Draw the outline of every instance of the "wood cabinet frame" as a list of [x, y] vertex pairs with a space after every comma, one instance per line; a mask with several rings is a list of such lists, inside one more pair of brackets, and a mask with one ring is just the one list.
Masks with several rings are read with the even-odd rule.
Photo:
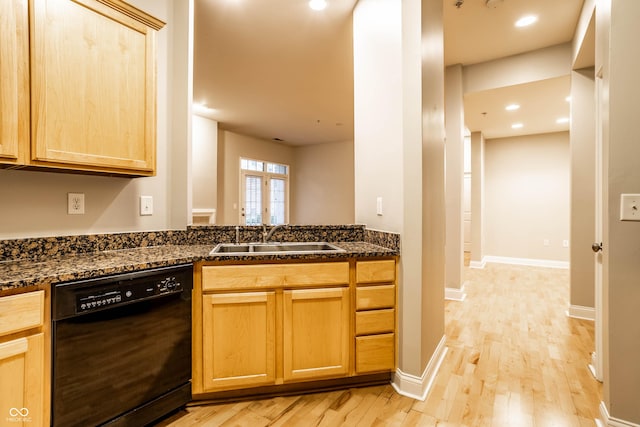
[[[350, 339], [350, 319], [349, 288], [345, 286], [336, 288], [324, 288], [293, 290], [284, 290], [283, 347], [283, 380], [286, 381], [345, 376], [349, 373]], [[337, 335], [334, 340], [329, 334]]]
[[[393, 372], [395, 366], [397, 313], [395, 309], [396, 291], [396, 257], [379, 259], [383, 264], [376, 264], [377, 259], [368, 260], [359, 278], [370, 282], [358, 283], [357, 263], [362, 261], [354, 258], [325, 261], [278, 262], [264, 263], [246, 260], [242, 263], [206, 261], [196, 263], [194, 271], [193, 350], [193, 394], [195, 399], [208, 399], [242, 390], [241, 396], [267, 392], [266, 390], [292, 389], [292, 385], [306, 383], [312, 390], [315, 384], [327, 379], [346, 380], [360, 376]], [[219, 382], [213, 386], [204, 376], [205, 352], [210, 344], [203, 344], [204, 325], [209, 322], [202, 309], [208, 296], [215, 295], [242, 299], [242, 295], [262, 294], [273, 291], [275, 298], [275, 381], [267, 380], [265, 375], [254, 383], [235, 384]], [[305, 338], [314, 321], [322, 323], [324, 307], [331, 313], [325, 318], [329, 328], [339, 329], [340, 340], [329, 342], [327, 354], [308, 357], [300, 354], [300, 349], [306, 349]], [[383, 291], [383, 307], [376, 313], [371, 311], [360, 316], [360, 330], [356, 331], [358, 284], [371, 286]], [[381, 358], [374, 356], [357, 359], [357, 349], [374, 354], [381, 345], [386, 350], [386, 356]], [[310, 303], [308, 313], [295, 308], [299, 303], [301, 308], [305, 303]], [[318, 330], [318, 340], [328, 334]], [[297, 322], [298, 332], [294, 325], [296, 316], [303, 321]], [[391, 291], [391, 307], [388, 302], [388, 291]], [[296, 342], [296, 333], [303, 338]], [[393, 270], [389, 275], [389, 265]]]
[[356, 266], [355, 289], [355, 312], [356, 318], [355, 341], [355, 374], [364, 374], [395, 369], [397, 358], [397, 287], [396, 283], [397, 271], [397, 263], [393, 260], [359, 261]]
[[[207, 389], [228, 388], [269, 384], [275, 383], [276, 375], [276, 346], [275, 291], [262, 291], [260, 292], [208, 294], [203, 295], [203, 322], [211, 327], [211, 333], [203, 333], [203, 386]], [[234, 351], [238, 347], [242, 351]]]
[[7, 423], [18, 425], [49, 425], [50, 397], [50, 359], [49, 298], [48, 291], [38, 290], [14, 295], [0, 296], [0, 336], [0, 408], [0, 413], [3, 419], [7, 418]]
[[0, 31], [0, 54], [3, 58], [0, 70], [0, 106], [0, 166], [8, 167], [136, 176], [150, 176], [156, 173], [156, 31], [163, 27], [163, 22], [120, 0], [5, 0], [0, 6], [0, 12], [10, 18]]

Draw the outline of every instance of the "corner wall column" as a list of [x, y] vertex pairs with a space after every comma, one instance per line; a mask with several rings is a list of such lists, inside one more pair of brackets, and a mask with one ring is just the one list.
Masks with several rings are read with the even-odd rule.
[[446, 220], [445, 295], [446, 299], [462, 301], [465, 297], [463, 279], [463, 269], [464, 261], [463, 256], [464, 244], [463, 211], [464, 157], [464, 127], [463, 86], [462, 65], [458, 64], [447, 67], [445, 74], [446, 120], [446, 141], [445, 145], [446, 157]]
[[484, 138], [481, 132], [472, 132], [471, 135], [471, 222], [471, 254], [470, 267], [475, 268], [485, 268], [483, 243], [485, 237], [483, 220], [484, 210], [484, 157], [485, 143]]

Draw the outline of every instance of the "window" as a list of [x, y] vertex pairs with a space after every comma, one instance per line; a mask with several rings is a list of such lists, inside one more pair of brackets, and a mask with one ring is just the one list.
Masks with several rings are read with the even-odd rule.
[[241, 208], [240, 213], [240, 223], [247, 225], [259, 225], [265, 223], [272, 225], [288, 223], [289, 200], [288, 202], [289, 166], [270, 162], [241, 158], [240, 165], [241, 184], [240, 189]]

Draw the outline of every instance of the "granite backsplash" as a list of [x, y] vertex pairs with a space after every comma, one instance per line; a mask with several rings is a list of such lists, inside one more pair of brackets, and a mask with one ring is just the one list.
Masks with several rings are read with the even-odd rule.
[[[25, 259], [38, 260], [59, 256], [115, 250], [172, 245], [214, 245], [218, 243], [233, 243], [236, 239], [236, 226], [191, 226], [183, 230], [98, 234], [0, 240], [0, 261], [11, 261]], [[400, 234], [367, 229], [364, 225], [288, 225], [280, 228], [273, 234], [272, 241], [289, 241], [366, 242], [397, 251], [400, 250]], [[262, 226], [239, 226], [240, 242], [257, 242], [262, 240]]]

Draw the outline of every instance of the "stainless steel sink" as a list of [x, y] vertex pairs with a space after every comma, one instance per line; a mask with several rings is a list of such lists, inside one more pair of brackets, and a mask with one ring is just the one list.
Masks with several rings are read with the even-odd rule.
[[250, 246], [247, 244], [218, 244], [211, 253], [246, 253], [250, 251]]
[[286, 243], [248, 243], [240, 244], [222, 243], [217, 245], [210, 253], [210, 255], [254, 255], [277, 254], [317, 253], [335, 253], [344, 252], [344, 250], [332, 244], [325, 242], [288, 242]]

